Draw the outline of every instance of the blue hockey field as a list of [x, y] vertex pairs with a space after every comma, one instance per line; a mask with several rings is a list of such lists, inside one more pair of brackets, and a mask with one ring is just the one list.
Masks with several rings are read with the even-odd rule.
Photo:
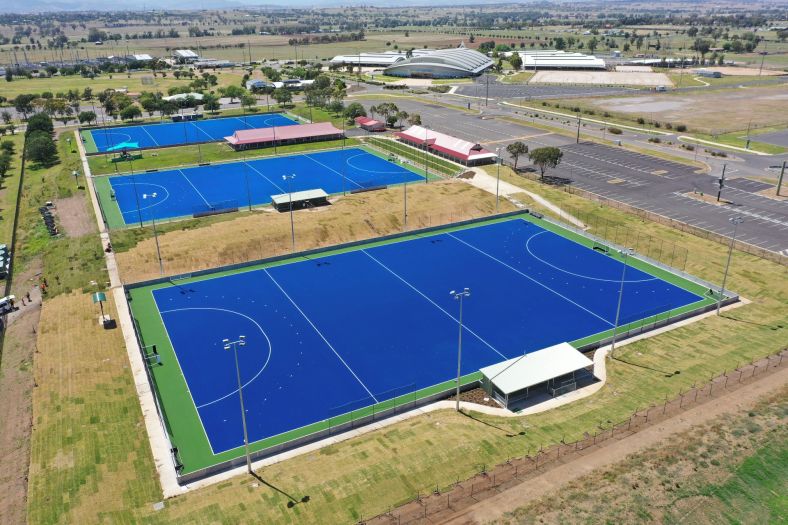
[[[99, 195], [105, 210], [109, 207], [116, 207], [122, 216], [123, 225], [173, 218], [229, 209], [269, 204], [273, 195], [312, 189], [322, 189], [329, 195], [409, 182], [425, 181], [424, 177], [405, 167], [358, 148], [350, 148], [342, 150], [336, 150], [167, 170], [109, 177], [114, 201], [100, 190]], [[296, 175], [294, 179], [283, 180], [285, 175]]]
[[153, 123], [130, 126], [108, 127], [89, 131], [98, 152], [107, 152], [124, 144], [137, 145], [126, 149], [130, 150], [148, 148], [166, 147], [196, 143], [220, 141], [238, 130], [278, 126], [297, 125], [296, 121], [282, 114], [272, 113], [179, 122]]
[[[152, 368], [171, 431], [188, 473], [242, 454], [243, 437], [233, 352], [224, 350], [222, 340], [246, 336], [246, 345], [237, 349], [250, 439], [256, 450], [285, 441], [330, 418], [450, 381], [457, 372], [458, 303], [448, 292], [468, 287], [472, 295], [464, 300], [462, 375], [474, 374], [483, 367], [562, 342], [608, 337], [614, 325], [623, 267], [622, 258], [595, 250], [583, 239], [526, 215], [454, 228], [206, 276], [131, 288], [132, 308], [146, 345], [157, 344], [163, 365]], [[627, 267], [620, 318], [621, 326], [709, 305], [703, 287], [631, 257]]]

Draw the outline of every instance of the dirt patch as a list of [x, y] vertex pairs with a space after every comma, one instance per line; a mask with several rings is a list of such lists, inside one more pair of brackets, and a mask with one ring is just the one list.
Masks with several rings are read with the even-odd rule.
[[71, 197], [55, 201], [56, 207], [55, 209], [62, 232], [68, 237], [78, 237], [95, 232], [95, 221], [89, 212], [85, 198], [81, 195], [75, 195]]
[[[460, 400], [466, 402], [497, 408], [503, 408], [497, 402], [490, 398], [486, 391], [480, 388], [477, 388], [460, 393]], [[447, 399], [451, 401], [456, 401], [456, 394]]]
[[620, 72], [641, 72], [639, 73], [648, 72], [653, 72], [652, 66], [635, 66], [619, 65], [615, 67], [615, 71]]
[[699, 193], [692, 192], [683, 193], [685, 196], [695, 200], [718, 206], [724, 206], [733, 204], [734, 203], [723, 198], [718, 201], [716, 195]]
[[[663, 94], [614, 97], [599, 99], [582, 99], [578, 101], [603, 110], [627, 114], [648, 116], [650, 120], [686, 124], [699, 131], [713, 134], [746, 129], [749, 123], [754, 127], [776, 126], [787, 122], [788, 108], [788, 95], [784, 86], [716, 89], [713, 90]], [[725, 111], [718, 110], [725, 107]]]
[[781, 201], [785, 201], [788, 200], [788, 190], [782, 190], [783, 194], [778, 196], [776, 193], [776, 188], [768, 188], [755, 193], [768, 198]]
[[[33, 361], [41, 304], [38, 288], [34, 285], [35, 275], [41, 268], [35, 261], [14, 279], [13, 292], [18, 298], [16, 304], [18, 309], [7, 317], [8, 327], [6, 331], [0, 373], [0, 455], [3, 467], [0, 471], [0, 515], [4, 524], [26, 523], [26, 508], [27, 486], [32, 420], [31, 392], [34, 387], [33, 372]], [[25, 298], [29, 290], [31, 302]]]
[[538, 71], [529, 82], [534, 83], [573, 84], [600, 85], [667, 86], [673, 86], [672, 82], [666, 74], [650, 72], [590, 71]]

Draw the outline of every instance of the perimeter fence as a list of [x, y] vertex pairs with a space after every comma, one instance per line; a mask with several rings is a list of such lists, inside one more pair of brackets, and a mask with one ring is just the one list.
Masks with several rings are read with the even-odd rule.
[[742, 385], [755, 381], [765, 374], [771, 373], [788, 365], [788, 347], [779, 352], [737, 367], [731, 371], [724, 371], [686, 389], [679, 390], [675, 397], [634, 410], [629, 417], [614, 423], [601, 423], [596, 427], [588, 430], [581, 439], [528, 446], [521, 457], [510, 458], [498, 465], [480, 465], [449, 483], [424, 485], [407, 498], [393, 505], [386, 511], [376, 516], [367, 518], [362, 517], [358, 522], [369, 525], [414, 524], [437, 523], [485, 499], [489, 498], [539, 475], [552, 468], [574, 460], [593, 451], [613, 444], [651, 426], [737, 389]]

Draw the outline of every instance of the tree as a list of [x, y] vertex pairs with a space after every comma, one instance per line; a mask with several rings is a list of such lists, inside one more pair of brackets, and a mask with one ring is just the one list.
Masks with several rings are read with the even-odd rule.
[[9, 140], [6, 140], [1, 143], [0, 144], [0, 149], [3, 153], [7, 153], [12, 156], [15, 151], [15, 145], [13, 141]]
[[399, 128], [402, 128], [402, 121], [408, 119], [409, 115], [406, 111], [402, 110], [404, 111], [398, 111], [396, 115], [397, 119], [397, 123]]
[[272, 96], [280, 106], [284, 106], [292, 101], [292, 94], [288, 89], [284, 88], [278, 88], [273, 91]]
[[171, 101], [164, 101], [161, 105], [159, 110], [163, 116], [169, 116], [178, 112], [178, 108], [176, 104]]
[[50, 134], [40, 130], [36, 130], [30, 134], [26, 141], [27, 157], [34, 162], [38, 163], [43, 166], [50, 166], [56, 163], [57, 159], [57, 148]]
[[518, 162], [520, 156], [527, 154], [529, 150], [528, 146], [524, 143], [520, 141], [516, 141], [508, 145], [506, 149], [509, 154], [513, 159], [514, 163], [513, 167], [516, 171]]
[[8, 152], [4, 151], [0, 156], [0, 177], [5, 177], [9, 170], [11, 166], [11, 156]]
[[257, 100], [255, 96], [251, 94], [247, 93], [243, 93], [240, 97], [240, 101], [242, 106], [249, 109], [257, 105]]
[[587, 46], [590, 52], [593, 54], [599, 43], [596, 37], [592, 37], [591, 40], [588, 41]]
[[533, 164], [539, 168], [540, 172], [540, 178], [544, 179], [544, 174], [548, 168], [554, 169], [559, 165], [563, 155], [563, 153], [559, 148], [553, 147], [542, 147], [530, 151], [529, 158]]
[[353, 102], [345, 108], [344, 113], [345, 118], [349, 121], [353, 121], [356, 117], [365, 117], [367, 114], [362, 104], [357, 102]]
[[86, 123], [90, 124], [96, 120], [97, 116], [93, 111], [83, 111], [78, 114], [78, 119], [81, 125]]
[[124, 120], [133, 120], [137, 117], [142, 117], [142, 111], [139, 106], [133, 104], [126, 107], [120, 111], [120, 117]]
[[25, 121], [28, 117], [28, 114], [33, 111], [33, 100], [35, 100], [36, 96], [31, 94], [21, 94], [13, 99], [14, 108], [17, 112], [22, 114]]
[[408, 122], [411, 126], [415, 126], [423, 124], [422, 123], [420, 115], [416, 113], [411, 113], [409, 117], [408, 118]]
[[45, 113], [39, 113], [32, 116], [28, 121], [26, 132], [26, 135], [30, 135], [36, 131], [42, 131], [49, 135], [53, 134], [54, 127], [50, 116]]
[[92, 99], [92, 88], [90, 87], [86, 87], [83, 91], [81, 97], [82, 99], [87, 101], [88, 100]]
[[220, 109], [220, 105], [218, 97], [210, 93], [204, 95], [203, 100], [203, 105], [204, 109], [210, 112], [215, 112]]
[[236, 98], [240, 98], [246, 91], [239, 86], [234, 85], [230, 85], [220, 89], [220, 92], [226, 97], [230, 98], [230, 103], [233, 103]]
[[701, 54], [701, 59], [704, 60], [706, 55], [709, 51], [711, 47], [711, 41], [705, 39], [697, 38], [693, 44], [693, 49]]
[[378, 113], [378, 110], [376, 106], [375, 105], [371, 105], [369, 109], [369, 114], [372, 119], [374, 119], [376, 113]]
[[521, 57], [519, 53], [515, 52], [513, 52], [509, 58], [508, 60], [513, 69], [517, 70], [521, 70], [523, 62]]
[[11, 123], [12, 121], [12, 116], [10, 112], [4, 109], [0, 115], [2, 117], [2, 121], [7, 125]]
[[143, 109], [152, 117], [154, 112], [155, 112], [160, 108], [162, 101], [161, 96], [157, 94], [146, 92], [140, 98], [139, 102]]

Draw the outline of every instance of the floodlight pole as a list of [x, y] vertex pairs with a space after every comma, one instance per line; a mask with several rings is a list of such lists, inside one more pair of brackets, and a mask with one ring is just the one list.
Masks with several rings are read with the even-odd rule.
[[132, 183], [134, 191], [139, 223], [140, 228], [144, 227], [141, 215], [141, 211], [138, 192], [136, 184], [136, 178], [133, 169], [133, 161], [129, 161], [131, 171], [131, 175]]
[[459, 325], [458, 344], [457, 367], [456, 400], [456, 411], [460, 412], [460, 392], [461, 370], [462, 342], [463, 320], [463, 299], [470, 296], [470, 291], [467, 287], [458, 292], [453, 290], [449, 294], [454, 297], [454, 299], [459, 301]]
[[425, 132], [424, 153], [424, 161], [425, 179], [425, 183], [428, 183], [429, 179], [428, 170], [428, 159], [427, 155], [428, 151], [428, 136], [429, 126], [424, 125]]
[[295, 173], [290, 175], [283, 175], [282, 178], [287, 181], [288, 185], [289, 203], [289, 207], [291, 228], [292, 246], [293, 251], [295, 251], [295, 239], [294, 222], [293, 213], [292, 196], [291, 181], [296, 177]]
[[576, 143], [579, 144], [580, 139], [580, 135], [581, 119], [580, 115], [578, 112], [577, 119], [577, 126]]
[[621, 309], [624, 288], [625, 278], [628, 262], [628, 257], [634, 254], [634, 249], [628, 248], [619, 252], [623, 257], [624, 261], [624, 265], [621, 278], [619, 294], [613, 331], [610, 353], [611, 359], [614, 355], [614, 354]]
[[730, 222], [734, 224], [734, 230], [729, 247], [729, 251], [725, 268], [723, 279], [717, 304], [717, 308], [716, 312], [718, 316], [720, 315], [721, 305], [724, 295], [728, 272], [732, 257], [732, 251], [734, 246], [737, 233], [738, 225], [743, 222], [743, 218], [740, 216], [736, 216], [729, 219]]
[[407, 230], [407, 180], [406, 178], [403, 185], [404, 191], [404, 202], [403, 223], [403, 231]]
[[242, 420], [247, 470], [249, 474], [253, 474], [249, 446], [246, 418], [243, 398], [241, 377], [237, 351], [237, 346], [245, 346], [246, 343], [244, 335], [240, 335], [238, 340], [232, 341], [228, 339], [223, 339], [224, 349], [228, 350], [232, 349], [234, 353], [236, 371], [238, 386], [239, 397]]
[[152, 223], [155, 241], [160, 270], [160, 275], [164, 274], [163, 266], [163, 262], [160, 249], [156, 224], [155, 217], [155, 213], [152, 216]]
[[500, 156], [501, 147], [496, 148], [497, 162], [497, 167], [496, 190], [496, 197], [495, 210], [497, 214], [499, 210], [499, 196], [500, 174], [500, 167], [502, 160]]

